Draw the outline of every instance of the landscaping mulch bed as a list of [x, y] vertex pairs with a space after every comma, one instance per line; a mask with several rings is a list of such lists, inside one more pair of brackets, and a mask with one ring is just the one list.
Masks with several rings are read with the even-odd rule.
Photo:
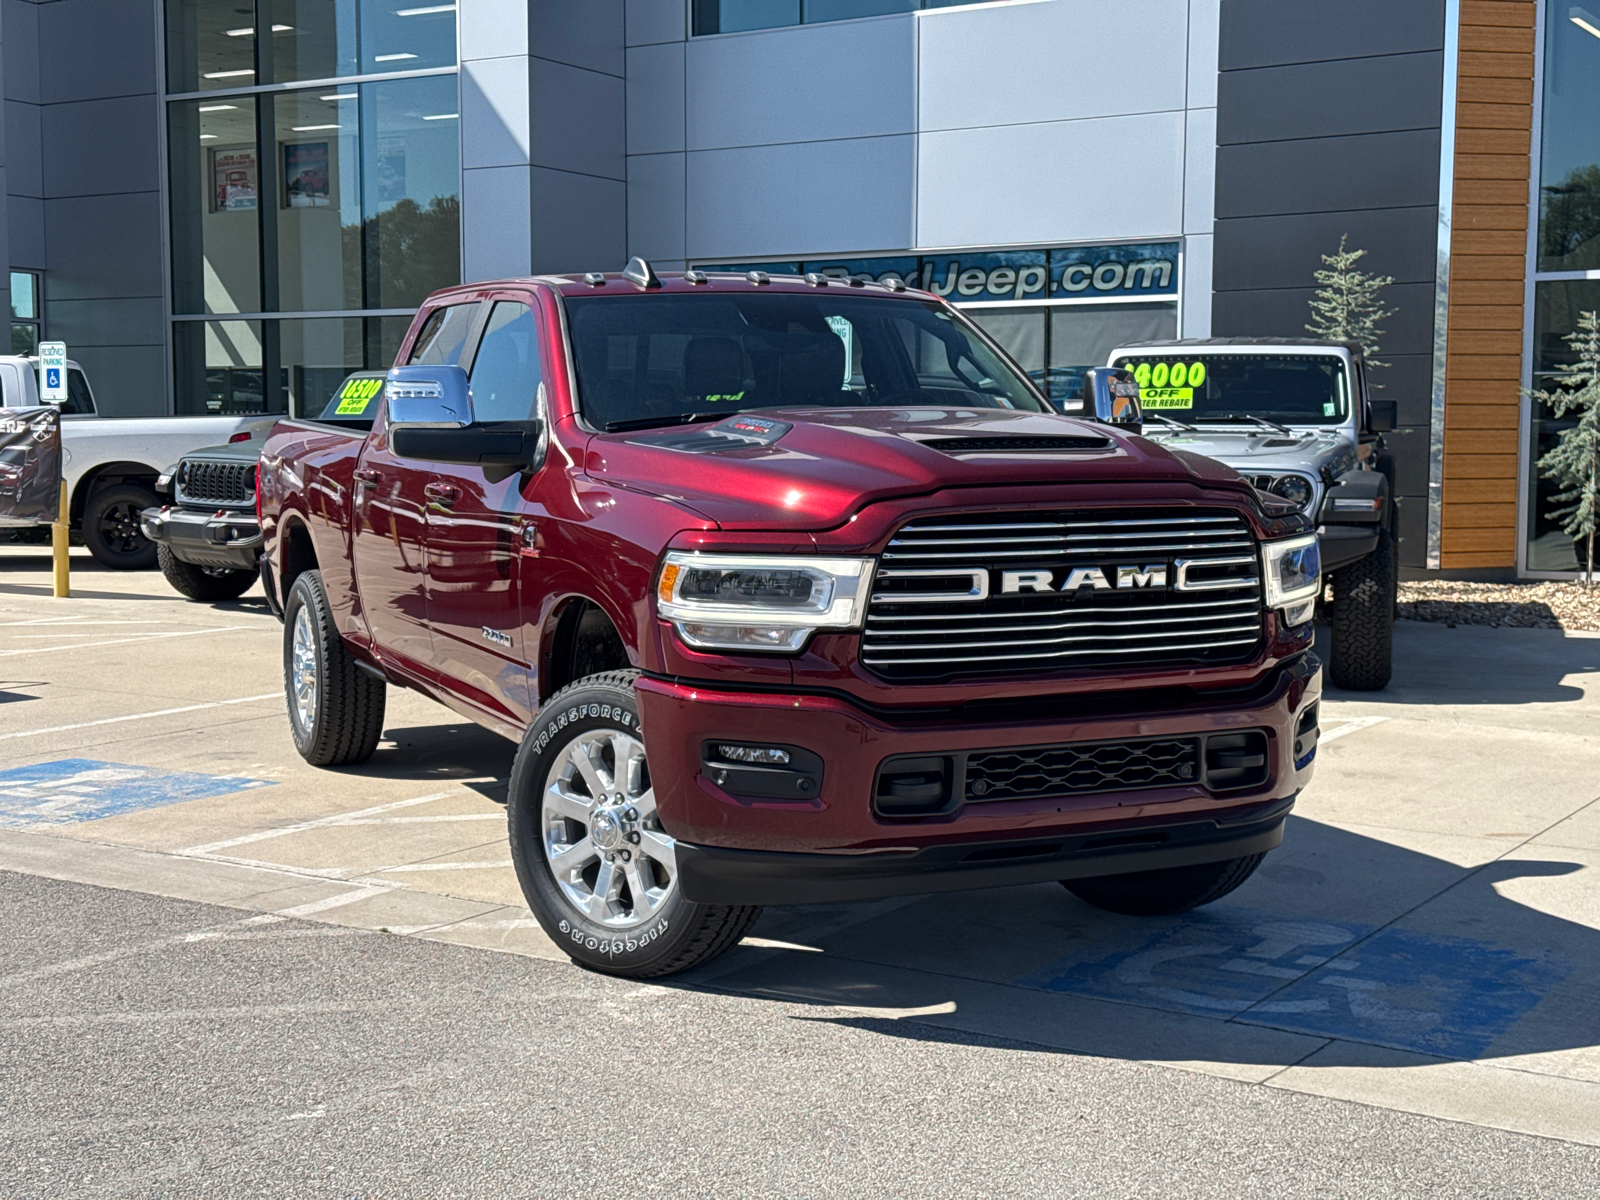
[[1399, 583], [1398, 618], [1445, 624], [1600, 631], [1600, 572], [1593, 588], [1579, 582], [1473, 583], [1439, 580], [1404, 582]]

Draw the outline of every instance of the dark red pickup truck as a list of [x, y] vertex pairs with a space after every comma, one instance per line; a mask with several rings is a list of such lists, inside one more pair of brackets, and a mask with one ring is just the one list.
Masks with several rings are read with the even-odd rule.
[[1164, 913], [1206, 902], [1234, 889], [1281, 839], [1285, 818], [1312, 771], [1321, 680], [1310, 619], [1320, 585], [1315, 535], [1302, 517], [1218, 464], [1140, 439], [1129, 377], [1104, 367], [1090, 373], [1092, 421], [1063, 418], [981, 330], [939, 299], [899, 284], [693, 272], [661, 277], [636, 259], [624, 273], [508, 280], [441, 291], [421, 308], [387, 379], [355, 379], [319, 422], [285, 421], [265, 444], [260, 475], [266, 589], [285, 617], [285, 672], [293, 739], [313, 764], [361, 762], [380, 739], [386, 685], [412, 687], [521, 744], [508, 794], [510, 839], [523, 891], [542, 926], [582, 964], [621, 975], [657, 975], [696, 965], [736, 942], [763, 906], [1059, 880], [1087, 902], [1124, 913]]

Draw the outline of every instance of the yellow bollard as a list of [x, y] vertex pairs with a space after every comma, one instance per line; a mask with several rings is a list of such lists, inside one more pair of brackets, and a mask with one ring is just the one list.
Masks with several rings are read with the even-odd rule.
[[61, 485], [57, 520], [52, 527], [53, 593], [55, 598], [66, 598], [70, 596], [69, 533], [68, 522], [69, 514], [67, 485], [64, 481]]

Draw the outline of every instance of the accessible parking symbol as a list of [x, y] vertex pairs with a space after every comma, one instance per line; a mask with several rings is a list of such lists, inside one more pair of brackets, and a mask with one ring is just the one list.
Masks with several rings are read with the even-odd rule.
[[270, 786], [273, 781], [187, 772], [166, 772], [144, 767], [81, 759], [69, 759], [0, 771], [0, 826], [20, 827], [71, 824], [199, 798]]

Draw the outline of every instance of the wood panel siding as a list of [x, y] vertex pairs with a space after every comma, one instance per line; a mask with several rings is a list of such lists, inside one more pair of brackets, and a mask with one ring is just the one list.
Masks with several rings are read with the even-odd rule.
[[1515, 565], [1518, 444], [1533, 112], [1536, 12], [1534, 0], [1465, 0], [1461, 5], [1444, 424], [1440, 565], [1444, 568], [1501, 568]]

